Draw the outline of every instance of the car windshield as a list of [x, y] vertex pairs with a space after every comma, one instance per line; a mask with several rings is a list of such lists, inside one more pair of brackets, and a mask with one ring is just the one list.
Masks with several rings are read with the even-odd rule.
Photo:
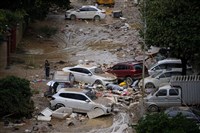
[[150, 76], [153, 78], [154, 78], [162, 73], [162, 71], [156, 73]]
[[102, 69], [103, 68], [98, 67], [96, 68], [90, 69], [90, 71], [94, 74], [100, 74], [104, 73]]
[[153, 67], [157, 66], [158, 62], [156, 63], [154, 63], [150, 64], [149, 68], [155, 68]]

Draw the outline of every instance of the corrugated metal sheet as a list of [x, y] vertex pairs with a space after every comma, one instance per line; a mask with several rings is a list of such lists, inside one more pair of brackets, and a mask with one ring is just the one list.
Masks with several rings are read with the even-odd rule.
[[182, 89], [182, 103], [188, 105], [193, 105], [200, 104], [200, 76], [198, 75], [187, 75], [185, 76], [173, 76], [170, 81], [171, 85], [174, 86], [180, 86]]

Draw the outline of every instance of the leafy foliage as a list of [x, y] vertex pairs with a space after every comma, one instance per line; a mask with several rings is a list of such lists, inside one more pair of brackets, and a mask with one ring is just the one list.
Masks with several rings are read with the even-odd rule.
[[183, 116], [182, 115], [178, 115], [175, 117], [170, 119], [163, 113], [156, 113], [154, 114], [149, 114], [144, 118], [140, 119], [138, 124], [136, 127], [136, 129], [137, 133], [200, 133], [200, 131], [198, 128], [198, 127], [195, 122], [191, 121], [187, 119]]
[[[56, 5], [61, 7], [64, 8], [69, 8], [70, 6], [70, 0], [14, 0], [16, 1], [10, 0], [3, 0], [5, 1], [1, 1], [0, 8], [0, 40], [4, 39], [3, 38], [3, 36], [8, 29], [6, 28], [12, 28], [13, 25], [15, 25], [21, 20], [25, 17], [25, 18], [29, 18], [30, 20], [34, 20], [36, 19], [41, 20], [45, 18], [49, 11], [49, 9], [52, 5]], [[26, 21], [28, 21], [27, 19]]]
[[12, 12], [8, 10], [4, 10], [0, 9], [0, 37], [3, 38], [3, 33], [4, 35], [6, 31], [15, 26], [16, 26], [17, 22], [21, 21], [22, 19], [23, 21], [23, 17], [25, 14], [26, 13], [21, 10], [21, 11]]
[[147, 26], [146, 33], [145, 35], [146, 39], [145, 41], [147, 45], [151, 45], [161, 47], [170, 48], [170, 56], [176, 57], [181, 59], [184, 63], [191, 59], [194, 59], [194, 55], [197, 54], [200, 56], [199, 54], [200, 46], [199, 41], [200, 43], [200, 31], [199, 33], [200, 25], [200, 4], [199, 0], [146, 0], [146, 1], [143, 5], [142, 9], [142, 13]]
[[14, 76], [10, 76], [0, 80], [0, 116], [2, 116], [10, 114], [14, 114], [14, 116], [22, 117], [25, 116], [27, 117], [31, 115], [34, 109], [34, 104], [31, 98], [32, 95], [30, 87], [29, 88], [30, 83], [28, 80], [19, 78]]

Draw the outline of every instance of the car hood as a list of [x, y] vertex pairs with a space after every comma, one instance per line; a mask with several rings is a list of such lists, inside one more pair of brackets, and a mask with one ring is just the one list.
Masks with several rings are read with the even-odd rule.
[[97, 74], [95, 75], [99, 76], [110, 79], [114, 79], [118, 78], [114, 75], [110, 73], [106, 72], [105, 73]]
[[69, 9], [71, 10], [67, 10], [66, 13], [71, 13], [69, 12], [77, 11], [77, 9]]
[[73, 67], [66, 67], [62, 69], [64, 72], [70, 72], [70, 70], [69, 69]]

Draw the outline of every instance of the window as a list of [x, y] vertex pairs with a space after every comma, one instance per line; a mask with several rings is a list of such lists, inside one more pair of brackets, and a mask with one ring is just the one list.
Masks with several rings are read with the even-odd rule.
[[142, 70], [142, 66], [140, 65], [134, 65], [134, 69], [137, 70]]
[[89, 70], [82, 68], [82, 73], [88, 74], [91, 73]]
[[59, 96], [65, 98], [71, 98], [70, 94], [66, 93], [60, 93]]
[[97, 11], [97, 9], [93, 8], [88, 8], [89, 11]]
[[172, 72], [171, 75], [172, 76], [182, 75], [182, 73], [180, 72]]
[[113, 70], [119, 70], [119, 65], [115, 65], [114, 67], [113, 65]]
[[182, 68], [181, 63], [171, 63], [167, 65], [167, 69], [178, 68]]
[[152, 70], [157, 70], [166, 69], [167, 65], [166, 67], [166, 64], [162, 64], [157, 66]]
[[171, 77], [171, 73], [169, 72], [165, 73], [163, 73], [163, 74], [158, 77], [160, 78], [164, 78]]
[[72, 99], [86, 101], [87, 100], [87, 96], [86, 98], [85, 96], [80, 94], [66, 93], [60, 93], [59, 97], [60, 96], [64, 98], [67, 98]]
[[87, 99], [84, 95], [78, 94], [73, 94], [76, 100], [79, 100], [86, 101]]
[[167, 94], [167, 90], [163, 89], [161, 91], [160, 89], [156, 95], [157, 96], [166, 96]]
[[80, 9], [81, 13], [83, 11], [88, 11], [88, 9], [86, 8], [82, 8]]
[[169, 92], [170, 97], [171, 96], [175, 96], [179, 95], [179, 93], [178, 89], [170, 89]]
[[121, 70], [127, 70], [129, 68], [125, 65], [122, 65], [118, 68]]
[[113, 70], [127, 70], [128, 68], [128, 66], [124, 65], [117, 65], [113, 67]]
[[70, 71], [78, 72], [82, 72], [82, 69], [80, 68], [71, 68]]

